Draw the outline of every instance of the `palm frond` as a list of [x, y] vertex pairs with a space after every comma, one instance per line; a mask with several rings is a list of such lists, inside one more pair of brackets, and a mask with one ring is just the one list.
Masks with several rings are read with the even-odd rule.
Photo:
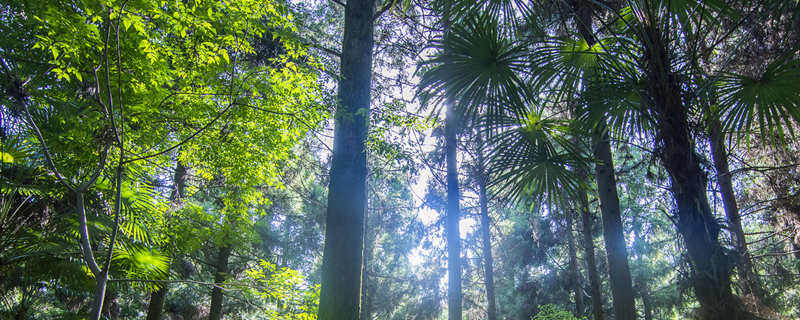
[[797, 89], [800, 82], [800, 60], [792, 56], [786, 56], [769, 64], [764, 72], [759, 77], [754, 77], [732, 73], [727, 74], [721, 77], [717, 84], [720, 121], [725, 132], [734, 132], [736, 141], [749, 137], [754, 125], [765, 139], [777, 142], [784, 142], [787, 136], [794, 137], [793, 124], [800, 121], [800, 90]]
[[519, 76], [526, 68], [523, 47], [515, 43], [500, 31], [497, 20], [485, 13], [468, 17], [452, 26], [441, 40], [434, 44], [440, 53], [422, 65], [429, 67], [420, 79], [420, 91], [432, 97], [431, 102], [439, 104], [446, 99], [457, 102], [456, 109], [467, 118], [473, 118], [480, 113], [481, 108], [488, 107], [490, 113], [497, 112], [508, 107], [519, 108], [529, 96], [525, 83]]
[[523, 115], [499, 118], [496, 124], [502, 127], [497, 135], [493, 136], [489, 143], [495, 147], [489, 152], [490, 164], [489, 169], [490, 185], [497, 195], [508, 198], [514, 202], [538, 203], [542, 201], [557, 202], [565, 195], [576, 196], [583, 186], [574, 169], [584, 166], [579, 149], [568, 136], [569, 128], [566, 122], [558, 119], [545, 119], [538, 113], [531, 110]]

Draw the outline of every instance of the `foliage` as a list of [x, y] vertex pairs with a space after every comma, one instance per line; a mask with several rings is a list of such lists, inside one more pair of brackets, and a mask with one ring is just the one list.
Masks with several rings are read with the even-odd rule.
[[317, 306], [319, 302], [319, 285], [311, 285], [298, 271], [284, 267], [279, 269], [275, 264], [261, 259], [258, 268], [249, 269], [245, 271], [246, 277], [256, 283], [254, 291], [255, 295], [272, 303], [276, 306], [265, 311], [265, 316], [269, 319], [302, 320], [311, 320], [316, 319]]
[[539, 306], [539, 312], [530, 319], [535, 320], [575, 320], [586, 319], [576, 317], [571, 313], [565, 310], [561, 309], [556, 306], [551, 304]]

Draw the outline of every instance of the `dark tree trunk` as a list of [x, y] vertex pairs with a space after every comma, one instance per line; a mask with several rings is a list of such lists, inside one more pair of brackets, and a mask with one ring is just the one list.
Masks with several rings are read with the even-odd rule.
[[729, 229], [732, 233], [736, 248], [741, 258], [741, 262], [738, 266], [743, 282], [743, 292], [755, 296], [759, 301], [763, 301], [764, 293], [757, 275], [748, 250], [744, 233], [732, 184], [732, 179], [728, 164], [728, 155], [725, 148], [724, 139], [719, 122], [713, 116], [710, 126], [710, 137], [712, 157], [717, 175], [717, 180], [722, 197], [725, 212], [729, 225]]
[[621, 219], [621, 214], [609, 138], [608, 133], [605, 129], [605, 123], [603, 122], [598, 125], [593, 135], [594, 154], [596, 161], [596, 175], [605, 243], [607, 255], [609, 276], [616, 319], [621, 320], [636, 319], [636, 314], [634, 300], [634, 294], [628, 261], [623, 225]]
[[652, 314], [652, 307], [650, 302], [649, 293], [647, 290], [647, 286], [644, 286], [641, 294], [642, 300], [644, 307], [644, 314], [645, 320], [651, 320], [653, 319]]
[[363, 251], [364, 221], [367, 204], [366, 181], [367, 172], [365, 146], [369, 120], [373, 37], [373, 17], [375, 13], [375, 0], [348, 0], [345, 9], [345, 22], [341, 61], [341, 76], [338, 87], [339, 104], [336, 110], [333, 155], [328, 196], [324, 252], [323, 257], [321, 294], [318, 315], [318, 320], [354, 320], [360, 317], [361, 279]]
[[[643, 303], [645, 320], [652, 320], [652, 307], [650, 302], [649, 293], [649, 284], [648, 286], [649, 279], [643, 277], [636, 280], [637, 284], [637, 291], [638, 291]], [[634, 227], [634, 240], [635, 242], [634, 247], [639, 248], [643, 247], [639, 244], [645, 240], [640, 237], [640, 227]], [[640, 267], [640, 268], [644, 266], [642, 257], [644, 256], [640, 251], [637, 255], [637, 263]], [[634, 220], [634, 225], [637, 225]]]
[[215, 266], [216, 270], [214, 281], [215, 286], [212, 288], [209, 316], [208, 320], [220, 320], [223, 316], [222, 306], [223, 302], [223, 293], [222, 286], [228, 275], [228, 261], [232, 251], [231, 247], [225, 246], [220, 248]]
[[[631, 277], [627, 257], [627, 253], [618, 195], [616, 188], [616, 180], [609, 136], [606, 130], [606, 121], [604, 116], [597, 125], [592, 136], [593, 151], [595, 158], [596, 177], [603, 227], [603, 232], [607, 255], [609, 276], [612, 292], [612, 300], [617, 320], [627, 320], [636, 319], [635, 300]], [[575, 1], [575, 10], [578, 16], [577, 28], [580, 33], [590, 47], [596, 42], [592, 27], [593, 4], [589, 1]]]
[[[157, 290], [151, 293], [147, 316], [146, 320], [161, 320], [163, 317], [163, 307], [168, 290], [168, 284], [166, 283]], [[183, 200], [186, 181], [188, 177], [188, 171], [186, 167], [178, 161], [174, 173], [173, 190], [170, 197], [173, 204], [178, 205]]]
[[365, 218], [365, 227], [364, 236], [365, 240], [364, 247], [363, 270], [362, 275], [361, 302], [360, 320], [372, 320], [372, 305], [374, 290], [370, 289], [375, 286], [370, 280], [369, 272], [371, 264], [373, 261], [375, 236], [373, 232], [369, 232], [375, 227], [369, 223], [371, 223], [370, 214], [367, 214]]
[[119, 319], [120, 312], [119, 299], [119, 295], [117, 291], [110, 288], [108, 288], [106, 292], [106, 296], [104, 300], [103, 312], [106, 320], [115, 320]]
[[448, 320], [462, 320], [461, 273], [460, 241], [459, 222], [460, 218], [459, 199], [460, 199], [458, 182], [457, 145], [457, 122], [454, 103], [448, 100], [445, 125], [446, 163], [447, 161], [447, 207], [446, 230], [446, 238], [448, 254]]
[[148, 307], [147, 320], [161, 320], [162, 318], [163, 307], [168, 289], [168, 285], [164, 284], [161, 288], [151, 293], [150, 297], [150, 301]]
[[[797, 261], [800, 261], [800, 244], [799, 244], [796, 242], [792, 242], [792, 248], [794, 252], [794, 256]], [[800, 274], [800, 263], [797, 263], [797, 273]]]
[[657, 134], [658, 154], [671, 179], [671, 191], [677, 205], [677, 229], [685, 241], [693, 272], [692, 279], [695, 294], [700, 304], [704, 319], [741, 319], [747, 317], [737, 297], [732, 294], [730, 286], [730, 262], [728, 256], [718, 240], [720, 227], [711, 211], [706, 194], [706, 173], [702, 170], [700, 159], [696, 152], [689, 131], [687, 109], [683, 105], [678, 80], [672, 73], [665, 45], [661, 32], [651, 25], [644, 25], [641, 40], [645, 48], [645, 63], [649, 106], [655, 117]]
[[595, 320], [603, 320], [603, 302], [600, 287], [600, 283], [595, 256], [595, 249], [593, 235], [593, 230], [592, 215], [589, 209], [589, 205], [587, 195], [583, 192], [580, 202], [580, 208], [583, 227], [583, 242], [585, 253], [584, 253], [587, 265], [587, 271], [590, 283], [590, 293], [592, 300], [592, 312]]
[[478, 167], [480, 171], [478, 174], [479, 201], [480, 205], [481, 223], [482, 250], [484, 263], [484, 274], [488, 306], [487, 307], [487, 320], [496, 320], [497, 316], [493, 264], [491, 237], [491, 220], [489, 216], [487, 192], [486, 187], [488, 180], [486, 173], [485, 164], [483, 156], [483, 142], [479, 134], [478, 139]]
[[581, 281], [581, 276], [578, 268], [577, 253], [573, 231], [573, 227], [575, 223], [573, 215], [575, 213], [570, 209], [565, 210], [566, 220], [566, 233], [568, 245], [568, 254], [569, 256], [568, 267], [570, 275], [570, 279], [569, 283], [572, 285], [572, 289], [574, 293], [575, 305], [575, 315], [579, 317], [583, 316], [583, 297]]

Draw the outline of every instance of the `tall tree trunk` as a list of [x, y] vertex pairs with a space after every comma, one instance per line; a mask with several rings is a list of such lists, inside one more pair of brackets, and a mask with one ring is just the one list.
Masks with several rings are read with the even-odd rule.
[[[635, 300], [629, 266], [627, 258], [627, 253], [618, 195], [616, 188], [616, 180], [609, 136], [606, 127], [606, 121], [604, 116], [596, 126], [592, 136], [593, 151], [595, 158], [596, 177], [603, 227], [603, 231], [608, 263], [608, 269], [612, 293], [612, 300], [617, 320], [629, 320], [636, 319]], [[593, 4], [589, 1], [575, 1], [575, 10], [578, 16], [578, 30], [589, 46], [593, 46], [596, 41], [592, 28]]]
[[[642, 300], [644, 311], [645, 320], [652, 320], [652, 307], [650, 302], [649, 293], [648, 279], [640, 278], [637, 281], [637, 288]], [[638, 226], [634, 220], [634, 247], [639, 248], [643, 247], [639, 244], [644, 241], [640, 235], [639, 227], [635, 227]], [[640, 268], [644, 266], [644, 263], [642, 258], [643, 256], [641, 252], [637, 255], [636, 261]]]
[[[151, 293], [148, 307], [148, 311], [146, 320], [161, 320], [163, 316], [163, 306], [166, 299], [169, 284], [165, 283], [157, 290]], [[185, 184], [188, 177], [188, 171], [186, 167], [178, 161], [175, 169], [173, 181], [173, 190], [170, 197], [171, 202], [176, 205], [179, 205], [184, 196]]]
[[732, 233], [736, 248], [742, 260], [738, 267], [743, 281], [743, 288], [745, 293], [754, 295], [759, 301], [763, 301], [764, 293], [757, 275], [748, 250], [744, 233], [732, 184], [732, 179], [728, 163], [728, 155], [725, 147], [723, 134], [721, 132], [721, 126], [718, 120], [712, 116], [710, 132], [710, 137], [712, 157], [717, 174], [717, 181], [719, 185], [724, 207], [725, 214], [729, 223], [729, 229]]
[[373, 261], [375, 236], [373, 236], [374, 233], [369, 231], [374, 229], [374, 226], [370, 224], [373, 220], [369, 217], [372, 216], [368, 213], [365, 218], [365, 227], [364, 236], [365, 240], [364, 247], [364, 251], [361, 294], [361, 309], [360, 320], [372, 320], [372, 309], [373, 293], [375, 291], [370, 289], [375, 285], [371, 283], [369, 273], [370, 267]]
[[580, 202], [580, 208], [583, 227], [583, 242], [585, 253], [584, 253], [587, 265], [587, 271], [590, 283], [590, 294], [592, 298], [592, 312], [595, 320], [603, 320], [603, 303], [600, 285], [599, 275], [597, 271], [593, 233], [592, 215], [589, 209], [589, 205], [586, 193], [584, 192], [581, 197]]
[[459, 223], [460, 217], [459, 201], [460, 197], [458, 184], [457, 143], [457, 122], [454, 102], [448, 100], [445, 125], [445, 134], [447, 173], [446, 181], [447, 183], [447, 207], [446, 230], [446, 238], [448, 254], [448, 320], [462, 320], [461, 274], [460, 239]]
[[223, 316], [222, 308], [223, 300], [223, 291], [221, 287], [228, 275], [228, 261], [232, 251], [232, 248], [226, 245], [220, 248], [215, 266], [216, 270], [214, 281], [215, 285], [212, 290], [209, 316], [208, 320], [220, 320]]
[[360, 297], [363, 249], [364, 221], [367, 203], [366, 182], [367, 171], [365, 145], [369, 119], [373, 40], [373, 17], [375, 13], [375, 0], [348, 0], [345, 9], [345, 22], [341, 61], [341, 76], [338, 87], [339, 104], [336, 111], [333, 154], [328, 195], [324, 252], [323, 257], [321, 293], [318, 314], [318, 320], [358, 320], [360, 313]]
[[573, 211], [570, 209], [565, 210], [566, 220], [566, 233], [568, 245], [568, 253], [569, 257], [568, 266], [571, 280], [569, 281], [573, 288], [575, 303], [575, 315], [579, 317], [583, 316], [583, 297], [581, 281], [581, 276], [578, 268], [577, 253], [573, 231], [574, 222]]
[[[800, 261], [800, 243], [799, 243], [792, 241], [792, 248], [794, 252], [794, 256], [797, 261]], [[800, 263], [797, 263], [797, 273], [800, 274]]]
[[648, 287], [644, 286], [641, 293], [642, 300], [644, 308], [644, 314], [645, 320], [652, 320], [653, 318], [652, 311], [652, 307], [649, 296]]
[[609, 276], [616, 319], [621, 320], [636, 319], [634, 294], [627, 256], [626, 244], [624, 236], [624, 229], [621, 219], [621, 214], [609, 138], [608, 133], [605, 129], [605, 122], [600, 122], [593, 135], [594, 154], [596, 161], [596, 175], [605, 243], [607, 255]]
[[162, 318], [163, 307], [166, 296], [168, 289], [168, 284], [163, 284], [163, 286], [157, 290], [151, 293], [148, 307], [147, 320], [161, 320]]
[[662, 33], [653, 26], [657, 22], [644, 22], [641, 41], [645, 49], [644, 65], [647, 75], [648, 104], [655, 116], [659, 157], [670, 177], [672, 193], [677, 205], [677, 229], [685, 241], [693, 272], [692, 277], [694, 291], [706, 319], [738, 319], [748, 317], [738, 300], [731, 292], [730, 283], [730, 263], [729, 258], [718, 240], [720, 227], [711, 211], [706, 194], [706, 173], [702, 170], [700, 159], [696, 152], [689, 131], [687, 109], [682, 103], [679, 81], [672, 72]]
[[487, 192], [486, 187], [488, 181], [483, 154], [483, 142], [479, 132], [478, 141], [478, 167], [480, 171], [478, 179], [479, 197], [481, 220], [482, 249], [484, 264], [484, 274], [486, 290], [486, 294], [488, 303], [487, 314], [487, 320], [496, 320], [497, 316], [493, 264], [491, 237], [491, 220], [489, 216]]

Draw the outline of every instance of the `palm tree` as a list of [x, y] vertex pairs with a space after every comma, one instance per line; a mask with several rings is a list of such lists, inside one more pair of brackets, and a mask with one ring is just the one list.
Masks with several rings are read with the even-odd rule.
[[[689, 55], [698, 55], [697, 48], [676, 46], [671, 37], [678, 34], [683, 39], [695, 39], [701, 30], [696, 24], [717, 27], [713, 20], [733, 10], [723, 5], [714, 6], [688, 0], [680, 6], [644, 1], [628, 1], [629, 6], [619, 10], [610, 9], [615, 20], [604, 22], [609, 41], [597, 50], [599, 59], [606, 60], [587, 85], [591, 101], [603, 102], [618, 109], [607, 111], [613, 126], [620, 130], [630, 130], [655, 134], [657, 154], [671, 178], [671, 190], [677, 205], [677, 227], [686, 244], [694, 272], [693, 285], [705, 317], [712, 319], [748, 317], [730, 290], [730, 275], [731, 259], [719, 243], [718, 237], [721, 227], [711, 212], [706, 195], [706, 175], [702, 169], [700, 156], [696, 153], [689, 123], [691, 97], [684, 88], [697, 86], [682, 79], [691, 79], [685, 67]], [[774, 88], [785, 88], [780, 93], [757, 86], [744, 87], [741, 81], [722, 81], [733, 85], [724, 99], [719, 102], [729, 128], [743, 124], [748, 128], [753, 118], [758, 118], [762, 128], [774, 128], [783, 121], [798, 117], [789, 110], [796, 107], [796, 93], [786, 94], [787, 82], [777, 81]], [[798, 72], [796, 67], [777, 68], [787, 75]], [[761, 103], [740, 103], [757, 100], [760, 95]], [[742, 92], [750, 94], [742, 99]], [[623, 87], [627, 92], [618, 90]]]
[[459, 221], [459, 198], [457, 158], [457, 134], [462, 121], [475, 120], [484, 108], [496, 105], [489, 103], [498, 97], [510, 97], [515, 101], [522, 101], [525, 95], [516, 89], [521, 88], [522, 80], [516, 76], [523, 63], [517, 47], [501, 33], [496, 19], [485, 13], [462, 16], [454, 16], [444, 13], [447, 29], [443, 37], [433, 44], [439, 51], [438, 55], [426, 62], [423, 66], [428, 68], [422, 76], [420, 90], [425, 102], [437, 105], [446, 104], [445, 136], [447, 167], [447, 216], [446, 229], [448, 253], [448, 319], [461, 319], [461, 275]]

